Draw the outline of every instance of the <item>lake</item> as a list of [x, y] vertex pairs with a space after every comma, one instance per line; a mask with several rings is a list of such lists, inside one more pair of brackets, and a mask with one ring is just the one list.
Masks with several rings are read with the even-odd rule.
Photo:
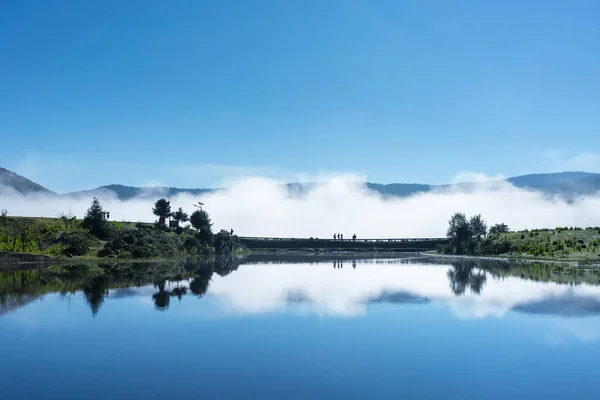
[[3, 399], [247, 399], [266, 399], [543, 398], [600, 399], [600, 272], [550, 264], [520, 264], [478, 260], [447, 260], [422, 257], [286, 256], [252, 255], [241, 259], [195, 260], [185, 263], [157, 263], [86, 265], [0, 272], [0, 385]]

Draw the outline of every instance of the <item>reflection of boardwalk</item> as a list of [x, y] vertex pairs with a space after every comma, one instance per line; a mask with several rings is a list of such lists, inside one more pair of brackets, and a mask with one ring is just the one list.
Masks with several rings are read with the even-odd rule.
[[313, 249], [350, 250], [362, 251], [367, 250], [387, 251], [410, 252], [417, 252], [430, 250], [434, 250], [439, 246], [447, 243], [447, 239], [443, 238], [389, 238], [367, 239], [346, 239], [342, 240], [310, 238], [283, 238], [261, 237], [238, 237], [239, 241], [249, 249]]

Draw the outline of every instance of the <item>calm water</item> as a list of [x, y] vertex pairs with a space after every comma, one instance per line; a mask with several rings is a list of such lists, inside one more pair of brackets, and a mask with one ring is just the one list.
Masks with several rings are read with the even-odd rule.
[[375, 399], [426, 398], [600, 398], [600, 274], [547, 265], [520, 266], [486, 262], [443, 263], [425, 259], [333, 259], [313, 257], [254, 257], [243, 260], [219, 260], [215, 263], [161, 264], [61, 268], [0, 273], [0, 385], [3, 399], [165, 399]]

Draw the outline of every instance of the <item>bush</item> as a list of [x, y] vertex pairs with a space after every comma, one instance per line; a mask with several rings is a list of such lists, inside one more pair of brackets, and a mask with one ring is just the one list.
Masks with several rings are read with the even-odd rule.
[[105, 257], [116, 256], [122, 258], [146, 258], [171, 256], [179, 254], [183, 248], [182, 238], [172, 233], [154, 229], [150, 226], [146, 225], [141, 228], [121, 232], [115, 236], [105, 244], [104, 249], [97, 253], [99, 257]]
[[184, 240], [183, 247], [189, 252], [193, 249], [197, 248], [199, 246], [199, 242], [198, 241], [195, 237], [189, 236]]
[[82, 231], [78, 231], [70, 234], [65, 237], [66, 241], [66, 245], [63, 251], [63, 254], [68, 255], [79, 256], [86, 255], [89, 251], [90, 247], [96, 242], [94, 238], [91, 234]]
[[228, 231], [222, 230], [214, 236], [213, 246], [217, 254], [229, 254], [233, 251], [234, 245], [234, 241], [232, 236]]

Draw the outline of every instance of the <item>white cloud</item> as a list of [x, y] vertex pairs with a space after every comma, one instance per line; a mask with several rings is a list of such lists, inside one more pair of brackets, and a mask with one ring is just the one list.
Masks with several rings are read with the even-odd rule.
[[[193, 211], [193, 204], [202, 201], [213, 220], [215, 229], [232, 229], [243, 236], [330, 237], [336, 231], [349, 237], [354, 233], [363, 238], [372, 237], [440, 237], [445, 235], [447, 221], [452, 212], [480, 213], [489, 224], [504, 222], [514, 229], [549, 228], [560, 226], [600, 226], [600, 196], [586, 196], [569, 203], [558, 198], [548, 198], [538, 193], [519, 189], [506, 182], [498, 182], [466, 188], [450, 188], [404, 198], [387, 198], [367, 189], [360, 176], [343, 175], [313, 177], [317, 185], [303, 196], [291, 196], [279, 180], [264, 178], [243, 178], [233, 181], [227, 190], [198, 196], [181, 195], [171, 200], [173, 206]], [[86, 197], [56, 197], [36, 195], [24, 196], [4, 192], [0, 197], [0, 208], [7, 208], [10, 215], [37, 216], [52, 216], [70, 209], [79, 217], [83, 216], [92, 198]], [[155, 198], [120, 201], [107, 192], [99, 197], [114, 220], [155, 221], [151, 211]]]
[[592, 172], [600, 171], [600, 153], [585, 151], [576, 152], [559, 149], [547, 149], [542, 152], [544, 157], [551, 165], [553, 169], [562, 171], [566, 170], [575, 171], [573, 170]]

